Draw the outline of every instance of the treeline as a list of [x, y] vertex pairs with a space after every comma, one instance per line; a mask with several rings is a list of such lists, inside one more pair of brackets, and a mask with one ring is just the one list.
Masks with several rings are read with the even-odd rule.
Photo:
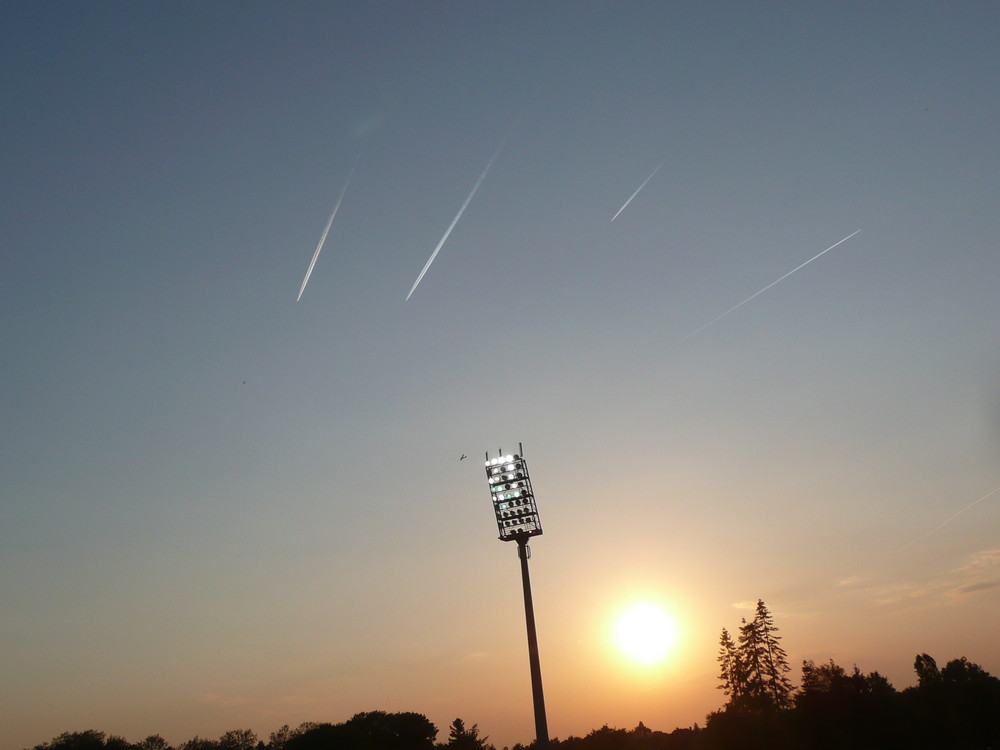
[[170, 745], [161, 735], [152, 735], [134, 744], [121, 737], [94, 730], [62, 733], [49, 742], [36, 745], [32, 750], [323, 750], [337, 748], [364, 750], [494, 750], [479, 733], [478, 725], [468, 729], [460, 718], [451, 724], [448, 742], [434, 743], [439, 729], [423, 715], [411, 712], [393, 713], [373, 711], [357, 714], [347, 721], [336, 724], [328, 723], [306, 722], [293, 729], [286, 725], [275, 731], [264, 742], [250, 729], [229, 730], [216, 739], [194, 737], [175, 746]]
[[914, 663], [918, 684], [899, 693], [879, 672], [863, 673], [856, 666], [849, 672], [832, 661], [818, 665], [810, 660], [803, 661], [800, 686], [796, 690], [787, 676], [790, 671], [772, 615], [762, 600], [758, 600], [753, 620], [742, 620], [736, 641], [723, 627], [719, 647], [720, 688], [727, 697], [726, 705], [706, 718], [706, 727], [691, 747], [727, 750], [731, 748], [781, 750], [875, 750], [914, 749], [983, 750], [1000, 747], [1000, 680], [964, 657], [948, 662], [942, 670], [926, 652], [917, 656]]
[[801, 684], [791, 697], [788, 709], [764, 702], [729, 702], [724, 708], [709, 715], [697, 748], [728, 750], [732, 748], [780, 750], [983, 750], [1000, 747], [1000, 680], [964, 657], [951, 660], [940, 670], [931, 655], [919, 654], [914, 661], [918, 684], [898, 692], [879, 672], [862, 673], [856, 666], [849, 671], [832, 661], [825, 664], [803, 662]]
[[[680, 728], [668, 733], [647, 728], [641, 723], [632, 730], [603, 727], [583, 736], [551, 740], [551, 750], [898, 750], [983, 750], [1000, 748], [1000, 680], [965, 658], [954, 659], [939, 669], [933, 658], [923, 653], [914, 660], [918, 684], [899, 692], [878, 672], [864, 673], [855, 667], [849, 671], [831, 661], [825, 664], [804, 661], [800, 686], [793, 693], [786, 708], [767, 701], [732, 700], [708, 717], [705, 727]], [[97, 731], [65, 733], [32, 749], [36, 750], [496, 750], [475, 724], [469, 729], [460, 718], [451, 723], [447, 742], [435, 742], [439, 730], [422, 714], [373, 712], [360, 713], [343, 723], [305, 723], [292, 730], [286, 725], [262, 741], [250, 730], [231, 730], [216, 739], [195, 737], [174, 747], [157, 734], [135, 743]], [[515, 746], [510, 750], [536, 750], [533, 744]]]
[[[706, 725], [666, 732], [651, 730], [641, 723], [631, 731], [604, 726], [584, 736], [551, 740], [551, 750], [904, 750], [1000, 750], [1000, 680], [964, 657], [950, 661], [941, 669], [926, 652], [915, 657], [916, 685], [898, 692], [879, 672], [863, 673], [855, 666], [849, 671], [832, 661], [819, 665], [808, 659], [802, 665], [800, 686], [792, 686], [790, 670], [775, 622], [763, 601], [758, 601], [753, 619], [741, 622], [735, 639], [723, 628], [719, 646], [719, 687], [727, 698], [724, 706], [706, 716]], [[460, 718], [451, 723], [447, 741], [437, 742], [438, 729], [423, 714], [374, 711], [361, 713], [342, 723], [304, 723], [293, 729], [286, 725], [263, 740], [248, 729], [232, 730], [215, 739], [195, 737], [174, 747], [157, 734], [133, 744], [121, 737], [92, 731], [65, 733], [31, 750], [496, 750], [474, 724], [470, 729]], [[532, 745], [517, 744], [509, 750], [541, 750]]]

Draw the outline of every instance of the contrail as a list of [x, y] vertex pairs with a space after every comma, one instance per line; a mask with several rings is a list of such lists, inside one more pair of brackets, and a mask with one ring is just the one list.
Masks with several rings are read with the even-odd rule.
[[938, 531], [956, 518], [963, 514], [981, 502], [992, 496], [1000, 491], [1000, 485], [986, 494], [966, 506], [946, 519], [935, 527], [921, 536], [911, 541], [899, 548], [898, 552], [919, 542]]
[[454, 218], [418, 276], [406, 297], [406, 302], [410, 298], [422, 279], [443, 245], [446, 241], [482, 183], [495, 160], [504, 146], [510, 131], [506, 134], [476, 182]]
[[340, 194], [322, 234], [306, 273], [303, 281], [296, 301], [299, 302], [310, 277], [324, 244], [329, 231], [340, 206], [360, 158], [360, 152], [355, 160], [348, 177]]
[[665, 158], [640, 185], [611, 219], [612, 223], [618, 216], [650, 181], [666, 162]]
[[793, 269], [755, 293], [724, 312], [712, 320], [695, 330], [685, 336], [677, 342], [679, 344], [691, 338], [727, 316], [788, 277], [823, 255], [859, 233], [862, 229], [858, 229], [853, 233], [842, 239]]

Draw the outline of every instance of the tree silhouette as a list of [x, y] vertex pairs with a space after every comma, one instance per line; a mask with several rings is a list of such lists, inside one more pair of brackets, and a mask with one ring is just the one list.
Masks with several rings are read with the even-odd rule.
[[136, 750], [173, 750], [169, 743], [161, 736], [157, 734], [149, 736], [135, 744]]
[[719, 678], [721, 683], [717, 688], [723, 690], [725, 695], [730, 696], [730, 702], [735, 702], [740, 698], [743, 681], [739, 656], [739, 652], [727, 629], [723, 627], [720, 637], [719, 655], [717, 659], [720, 666]]
[[832, 660], [828, 664], [818, 665], [809, 660], [803, 662], [801, 688], [795, 699], [796, 714], [793, 721], [802, 745], [819, 749], [830, 748], [895, 748], [902, 740], [898, 726], [897, 693], [888, 681], [876, 671], [864, 676], [856, 666], [850, 675]]
[[763, 601], [758, 599], [754, 621], [762, 650], [761, 657], [762, 669], [766, 692], [778, 708], [786, 708], [791, 706], [791, 694], [793, 687], [786, 675], [790, 670], [787, 660], [787, 654], [780, 644], [781, 637], [777, 635], [778, 628], [774, 625], [773, 618]]
[[493, 750], [493, 746], [488, 743], [488, 737], [480, 737], [478, 726], [474, 723], [471, 729], [467, 729], [464, 722], [461, 718], [456, 718], [449, 727], [449, 741], [443, 746], [453, 750]]
[[267, 745], [269, 750], [284, 750], [286, 744], [295, 734], [290, 728], [287, 723], [277, 730], [270, 733]]
[[773, 617], [762, 600], [758, 600], [754, 618], [749, 622], [743, 617], [739, 630], [738, 642], [734, 644], [728, 631], [724, 628], [721, 635], [718, 661], [720, 665], [720, 687], [729, 698], [725, 708], [746, 711], [785, 709], [791, 706], [792, 685], [786, 675], [790, 671], [785, 650], [781, 647]]
[[941, 674], [934, 659], [926, 653], [922, 653], [915, 658], [914, 667], [918, 677], [918, 686], [924, 688], [928, 688], [941, 683]]
[[740, 690], [744, 698], [744, 703], [759, 703], [766, 693], [764, 667], [764, 661], [766, 650], [756, 618], [749, 622], [743, 617], [740, 625], [738, 640], [738, 660], [742, 668], [743, 683]]
[[318, 723], [309, 726], [287, 738], [284, 744], [284, 750], [336, 750], [340, 748], [351, 748], [353, 739], [349, 731], [345, 729], [343, 724], [335, 725], [328, 723]]
[[345, 723], [359, 736], [369, 741], [371, 747], [381, 750], [431, 750], [438, 730], [423, 714], [409, 712], [389, 714], [383, 711], [358, 713]]
[[433, 750], [437, 729], [424, 715], [415, 713], [387, 713], [383, 711], [357, 713], [349, 720], [340, 724], [324, 724], [312, 725], [300, 733], [296, 732], [284, 742], [284, 750], [384, 750]]
[[1000, 747], [1000, 680], [964, 657], [952, 660], [939, 670], [934, 659], [924, 652], [916, 657], [914, 667], [918, 677], [918, 685], [903, 692], [910, 723], [915, 727], [914, 742], [915, 747], [946, 747], [958, 750], [975, 750]]
[[198, 737], [197, 735], [179, 746], [178, 750], [218, 750], [218, 742], [210, 739]]
[[224, 733], [219, 739], [217, 745], [220, 750], [255, 750], [258, 743], [258, 739], [255, 733], [248, 729], [240, 729], [238, 730], [230, 730]]
[[63, 732], [48, 743], [36, 746], [35, 750], [105, 750], [105, 733], [95, 730], [86, 730], [79, 732]]

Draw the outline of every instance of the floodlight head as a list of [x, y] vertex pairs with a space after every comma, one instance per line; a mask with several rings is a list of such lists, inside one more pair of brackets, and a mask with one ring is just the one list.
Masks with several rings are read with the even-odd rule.
[[542, 535], [542, 531], [525, 460], [521, 454], [501, 454], [491, 459], [487, 453], [485, 468], [501, 541], [522, 541], [532, 536]]

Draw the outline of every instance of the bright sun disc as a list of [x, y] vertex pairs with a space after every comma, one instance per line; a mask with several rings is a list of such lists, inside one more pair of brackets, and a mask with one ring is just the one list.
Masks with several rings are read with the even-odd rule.
[[676, 627], [672, 619], [663, 609], [648, 603], [641, 603], [633, 606], [622, 615], [615, 628], [615, 641], [621, 650], [633, 659], [644, 664], [653, 664], [664, 660], [668, 655], [676, 639]]

